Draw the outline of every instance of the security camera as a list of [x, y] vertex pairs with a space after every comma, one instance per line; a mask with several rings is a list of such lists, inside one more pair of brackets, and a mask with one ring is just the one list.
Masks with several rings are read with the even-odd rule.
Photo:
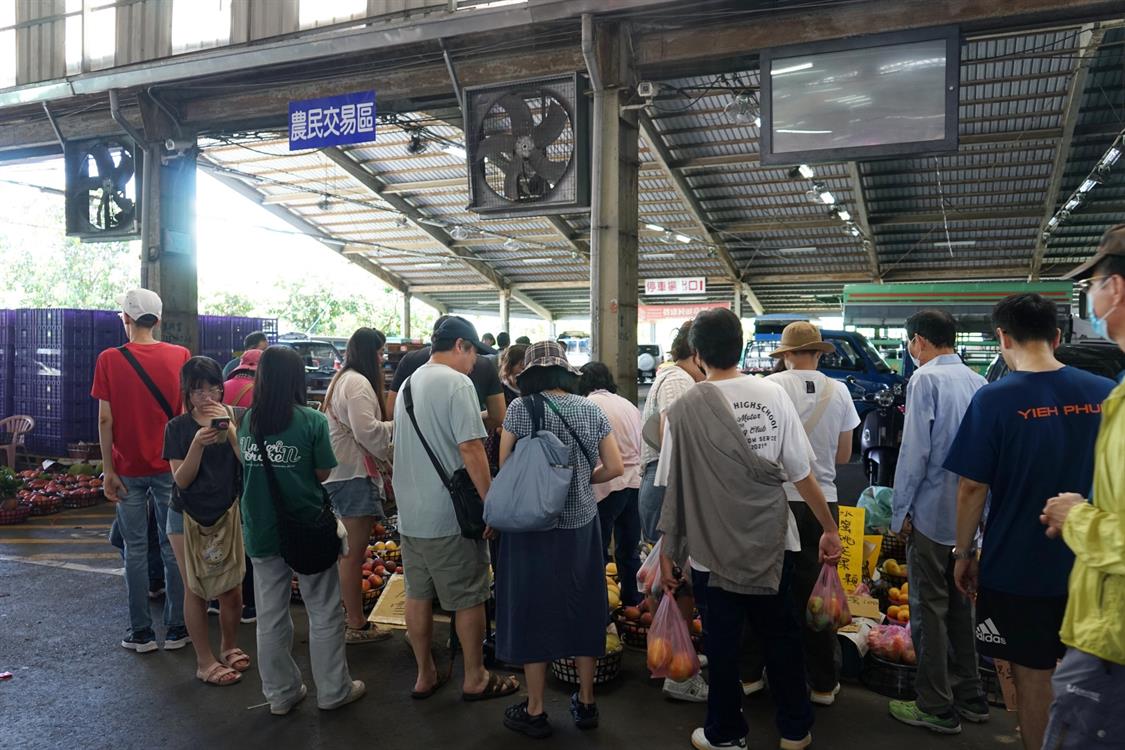
[[164, 141], [164, 150], [170, 154], [183, 155], [196, 146], [194, 140], [169, 138]]
[[657, 84], [650, 81], [640, 81], [637, 86], [637, 92], [638, 96], [644, 99], [649, 100], [653, 99], [656, 95], [658, 90]]

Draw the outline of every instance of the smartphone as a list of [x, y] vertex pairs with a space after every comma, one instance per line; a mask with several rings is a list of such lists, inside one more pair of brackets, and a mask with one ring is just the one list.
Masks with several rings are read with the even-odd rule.
[[224, 417], [222, 418], [215, 418], [211, 420], [211, 428], [223, 431], [228, 430], [230, 422], [229, 417]]

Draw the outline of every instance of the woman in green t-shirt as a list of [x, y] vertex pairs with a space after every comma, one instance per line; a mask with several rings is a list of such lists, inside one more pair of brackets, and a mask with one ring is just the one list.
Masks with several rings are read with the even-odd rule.
[[[246, 551], [253, 561], [257, 626], [258, 661], [264, 694], [274, 715], [286, 715], [308, 693], [292, 655], [293, 626], [290, 611], [292, 570], [281, 556], [275, 503], [281, 503], [290, 518], [312, 522], [323, 507], [322, 483], [337, 463], [330, 444], [327, 418], [307, 405], [304, 361], [294, 349], [274, 345], [263, 352], [258, 369], [251, 408], [239, 426], [238, 437], [244, 465], [243, 522]], [[364, 682], [350, 678], [345, 655], [344, 623], [338, 569], [335, 565], [315, 575], [298, 574], [299, 586], [309, 619], [309, 649], [318, 705], [321, 709], [334, 709], [355, 701], [366, 693]], [[273, 498], [254, 435], [259, 435], [275, 472], [283, 497]]]

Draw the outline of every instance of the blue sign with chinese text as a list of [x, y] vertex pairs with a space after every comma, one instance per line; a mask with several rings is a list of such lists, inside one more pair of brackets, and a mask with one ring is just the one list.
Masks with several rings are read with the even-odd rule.
[[289, 151], [374, 141], [376, 137], [375, 126], [375, 91], [365, 91], [336, 96], [289, 102]]

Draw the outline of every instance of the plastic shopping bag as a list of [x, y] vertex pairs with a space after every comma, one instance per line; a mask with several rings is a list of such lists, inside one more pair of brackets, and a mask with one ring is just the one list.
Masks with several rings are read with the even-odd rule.
[[669, 678], [675, 681], [684, 681], [696, 675], [700, 670], [699, 660], [692, 643], [686, 622], [672, 595], [666, 591], [647, 634], [647, 663], [653, 678]]
[[836, 567], [827, 563], [823, 565], [806, 607], [806, 623], [813, 630], [819, 632], [838, 629], [850, 623], [852, 618]]
[[652, 548], [638, 572], [636, 580], [638, 590], [642, 596], [650, 596], [654, 598], [659, 595], [662, 587], [661, 565], [660, 561], [662, 546], [662, 537]]
[[865, 533], [881, 533], [890, 528], [893, 504], [893, 489], [885, 487], [871, 486], [863, 491], [856, 506], [865, 509]]

